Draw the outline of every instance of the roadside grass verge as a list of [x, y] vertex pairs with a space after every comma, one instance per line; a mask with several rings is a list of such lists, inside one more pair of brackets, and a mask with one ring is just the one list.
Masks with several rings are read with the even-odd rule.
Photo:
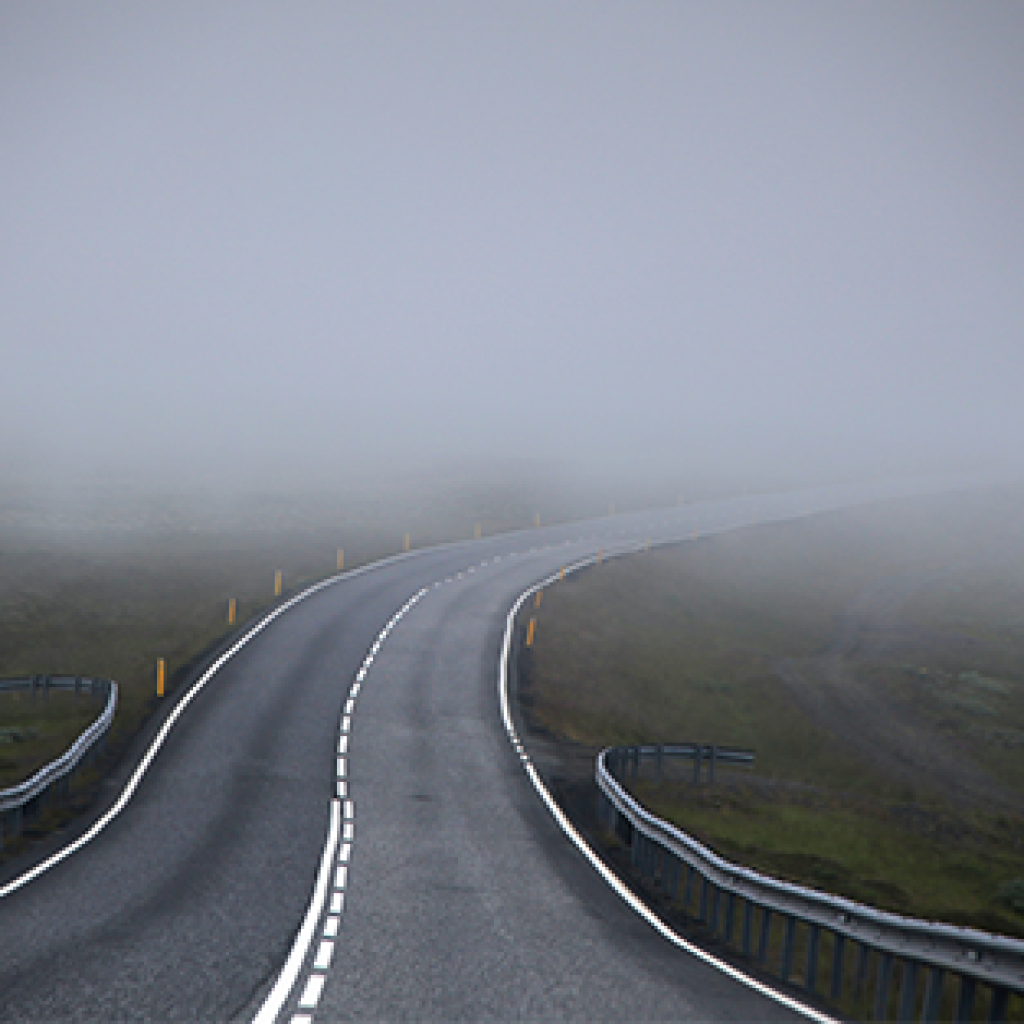
[[0, 789], [15, 785], [32, 775], [38, 768], [62, 755], [75, 740], [99, 715], [104, 703], [87, 693], [77, 695], [63, 691], [51, 692], [45, 701], [41, 695], [33, 699], [28, 692], [0, 692]]
[[930, 832], [905, 827], [897, 807], [822, 794], [822, 798], [798, 803], [790, 796], [770, 796], [739, 783], [715, 787], [657, 786], [642, 778], [632, 791], [652, 812], [679, 825], [729, 859], [786, 880], [796, 882], [910, 916], [922, 917], [1024, 936], [1024, 924], [1000, 898], [1000, 888], [1021, 872], [1021, 855], [1013, 850], [1012, 824], [977, 815], [968, 824], [954, 815], [933, 815]]
[[[690, 784], [687, 765], [660, 783], [642, 773], [635, 793], [650, 808], [738, 863], [889, 910], [1024, 936], [1024, 784], [1021, 743], [1024, 737], [1024, 559], [1024, 493], [1003, 491], [899, 502], [742, 531], [611, 561], [570, 576], [521, 613], [537, 620], [535, 644], [521, 659], [521, 702], [529, 727], [563, 749], [568, 763], [613, 744], [691, 741], [754, 748], [757, 760], [752, 773], [721, 772], [714, 787]], [[777, 669], [785, 659], [800, 667], [800, 686], [785, 682]], [[972, 784], [968, 799], [949, 785], [950, 770]]]

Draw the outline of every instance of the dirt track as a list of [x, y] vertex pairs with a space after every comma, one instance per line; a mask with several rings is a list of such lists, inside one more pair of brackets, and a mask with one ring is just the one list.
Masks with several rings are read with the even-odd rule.
[[910, 600], [926, 588], [947, 585], [949, 576], [904, 574], [891, 576], [863, 588], [845, 610], [835, 634], [826, 649], [817, 657], [780, 659], [772, 664], [775, 672], [811, 718], [854, 753], [880, 767], [912, 791], [924, 785], [962, 809], [1019, 810], [1020, 798], [981, 767], [955, 739], [941, 732], [911, 704], [897, 695], [870, 668], [881, 663], [903, 663], [920, 650], [940, 648], [969, 658], [973, 642], [968, 638], [939, 635], [914, 625], [904, 613]]

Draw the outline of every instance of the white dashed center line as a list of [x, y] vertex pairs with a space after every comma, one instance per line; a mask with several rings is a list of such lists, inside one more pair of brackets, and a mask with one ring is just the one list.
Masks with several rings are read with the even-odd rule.
[[[312, 956], [298, 1003], [298, 1012], [291, 1016], [290, 1024], [313, 1024], [313, 1012], [319, 1002], [340, 933], [349, 869], [354, 850], [355, 826], [355, 804], [348, 794], [348, 768], [349, 740], [356, 701], [369, 671], [384, 642], [401, 619], [429, 590], [425, 587], [412, 596], [391, 618], [375, 638], [355, 676], [340, 719], [336, 761], [337, 800], [332, 801], [332, 823], [314, 893], [304, 921], [285, 966], [254, 1020], [254, 1024], [272, 1024], [295, 986], [303, 962]], [[431, 590], [463, 579], [480, 568], [527, 554], [514, 551], [496, 555], [443, 580], [434, 581]], [[534, 770], [529, 757], [507, 717], [507, 707], [502, 708], [513, 747], [531, 778]], [[598, 540], [596, 536], [566, 539], [561, 546]], [[529, 553], [550, 550], [552, 543], [539, 548], [531, 546]], [[316, 926], [322, 918], [318, 936]]]
[[[322, 856], [321, 867], [307, 913], [287, 960], [277, 980], [254, 1019], [254, 1024], [273, 1024], [297, 982], [303, 962], [309, 955], [316, 941], [317, 923], [323, 918], [319, 940], [298, 1001], [298, 1013], [291, 1015], [291, 1024], [311, 1024], [334, 956], [336, 941], [339, 935], [355, 835], [355, 803], [348, 796], [347, 784], [349, 739], [356, 700], [369, 670], [383, 643], [398, 622], [428, 591], [425, 587], [410, 598], [392, 617], [378, 635], [365, 657], [350, 688], [339, 725], [336, 764], [336, 783], [338, 798], [331, 803], [331, 825]], [[324, 917], [324, 905], [329, 900], [328, 912]]]
[[299, 1002], [300, 1009], [314, 1009], [319, 1001], [319, 1000], [325, 980], [324, 974], [312, 974], [308, 977], [307, 982]]
[[330, 966], [334, 951], [334, 942], [326, 939], [320, 942], [316, 958], [314, 962], [314, 969], [319, 970], [327, 970]]

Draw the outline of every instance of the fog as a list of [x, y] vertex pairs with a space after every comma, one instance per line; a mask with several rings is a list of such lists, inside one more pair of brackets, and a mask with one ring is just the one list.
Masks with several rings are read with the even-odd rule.
[[680, 481], [700, 477], [785, 481], [999, 467], [1020, 471], [1024, 424], [1024, 7], [1018, 4], [588, 3], [6, 4], [0, 9], [0, 483], [7, 496], [107, 479], [158, 488], [329, 490], [410, 477], [541, 467], [544, 475]]

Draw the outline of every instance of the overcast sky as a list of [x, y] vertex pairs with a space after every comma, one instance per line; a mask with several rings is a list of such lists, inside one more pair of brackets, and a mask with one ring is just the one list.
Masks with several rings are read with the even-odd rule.
[[534, 456], [592, 467], [782, 466], [872, 472], [1019, 459], [1024, 427], [1024, 4], [908, 3], [392, 3], [186, 4], [6, 3], [0, 6], [0, 459], [10, 480], [27, 464], [51, 476], [102, 471], [233, 480], [334, 480], [367, 467]]

